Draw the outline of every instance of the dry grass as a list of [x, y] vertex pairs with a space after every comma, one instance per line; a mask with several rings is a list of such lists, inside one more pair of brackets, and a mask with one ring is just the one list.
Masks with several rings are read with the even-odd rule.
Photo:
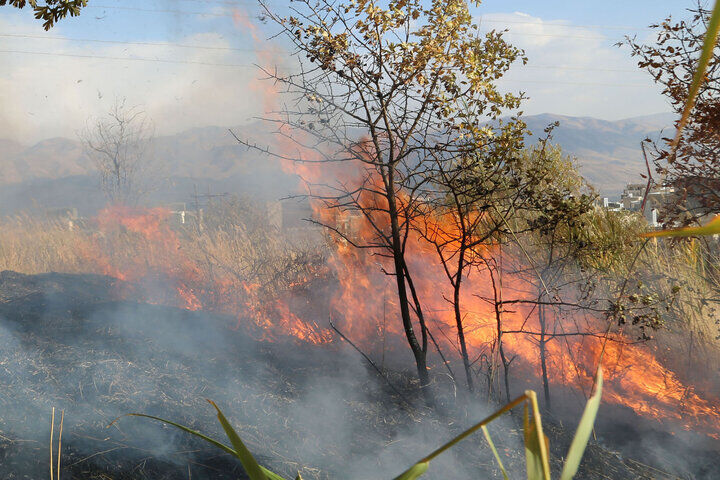
[[76, 228], [71, 230], [66, 223], [54, 222], [44, 222], [24, 216], [8, 220], [0, 224], [0, 270], [11, 270], [28, 274], [33, 274], [54, 271], [72, 273], [85, 273], [94, 272], [95, 265], [88, 259], [86, 253], [90, 248], [89, 242], [90, 238], [87, 233]]
[[105, 274], [137, 286], [134, 296], [148, 302], [179, 306], [192, 309], [203, 308], [220, 312], [233, 313], [245, 310], [248, 305], [256, 312], [288, 291], [312, 281], [316, 277], [325, 273], [325, 246], [320, 242], [301, 242], [285, 237], [283, 232], [268, 223], [258, 206], [245, 202], [240, 205], [224, 205], [220, 212], [209, 211], [206, 222], [200, 227], [196, 224], [175, 225], [162, 211], [105, 211], [96, 219], [77, 223], [49, 222], [25, 216], [0, 222], [0, 270], [10, 270], [26, 274], [54, 272]]

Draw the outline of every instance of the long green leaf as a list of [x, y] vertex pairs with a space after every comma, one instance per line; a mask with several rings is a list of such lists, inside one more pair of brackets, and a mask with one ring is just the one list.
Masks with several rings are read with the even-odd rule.
[[640, 236], [644, 237], [685, 237], [707, 235], [715, 235], [720, 234], [720, 215], [717, 215], [705, 225], [697, 227], [685, 227], [644, 233]]
[[429, 462], [418, 462], [409, 469], [397, 477], [393, 480], [414, 480], [421, 476], [427, 471], [429, 466]]
[[489, 434], [487, 427], [483, 425], [482, 428], [483, 433], [490, 447], [502, 473], [504, 480], [509, 480], [507, 472], [505, 469], [501, 459], [493, 442]]
[[416, 478], [423, 474], [427, 469], [430, 461], [477, 431], [503, 414], [509, 411], [516, 406], [528, 400], [527, 393], [515, 399], [501, 408], [497, 411], [455, 437], [451, 440], [429, 454], [414, 465], [402, 474], [393, 480], [411, 480]]
[[[197, 437], [230, 454], [237, 458], [237, 452], [228, 446], [220, 442], [197, 431], [185, 426], [163, 418], [145, 414], [135, 413], [130, 413], [122, 416], [128, 416], [148, 418], [154, 420], [170, 425]], [[108, 427], [108, 428], [118, 421], [120, 417], [112, 421]]]
[[541, 420], [541, 416], [536, 393], [529, 389], [526, 393], [529, 405], [532, 409], [532, 418], [537, 445], [537, 452], [539, 456], [540, 465], [542, 472], [542, 480], [550, 480], [549, 449], [549, 439], [544, 433]]
[[702, 51], [689, 92], [671, 149], [670, 162], [674, 161], [675, 154], [684, 128], [695, 104], [696, 98], [701, 86], [705, 79], [705, 73], [713, 53], [717, 40], [718, 33], [720, 32], [720, 0], [716, 0], [708, 26]]
[[[236, 458], [241, 459], [235, 450], [219, 441], [205, 435], [188, 427], [163, 418], [150, 415], [137, 413], [130, 413], [122, 416], [130, 416], [147, 418], [161, 422], [177, 428], [201, 439], [222, 450]], [[268, 480], [285, 480], [284, 478], [261, 466], [260, 467], [263, 473], [264, 473]], [[108, 427], [109, 427], [116, 423], [120, 417], [112, 421]]]
[[212, 400], [207, 401], [217, 410], [217, 417], [236, 452], [237, 456], [240, 460], [250, 479], [251, 480], [268, 480], [259, 464], [244, 444], [237, 433], [227, 420], [222, 412], [216, 404]]
[[587, 403], [567, 455], [563, 468], [560, 480], [571, 480], [577, 472], [583, 455], [591, 434], [600, 404], [602, 392], [603, 380], [603, 376], [602, 367], [598, 368], [595, 386], [595, 391]]
[[523, 428], [524, 434], [524, 441], [526, 461], [526, 466], [527, 480], [543, 480], [543, 476], [542, 461], [540, 453], [540, 444], [538, 440], [537, 430], [534, 422], [531, 422], [530, 417], [528, 403], [526, 402], [524, 406]]

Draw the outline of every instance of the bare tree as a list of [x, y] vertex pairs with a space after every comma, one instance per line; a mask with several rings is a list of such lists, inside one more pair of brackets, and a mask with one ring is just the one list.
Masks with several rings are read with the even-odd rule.
[[96, 120], [79, 135], [87, 154], [93, 162], [100, 177], [101, 187], [111, 204], [136, 205], [143, 196], [151, 189], [155, 164], [150, 150], [155, 128], [144, 111], [139, 106], [128, 106], [125, 99], [117, 99], [107, 116]]

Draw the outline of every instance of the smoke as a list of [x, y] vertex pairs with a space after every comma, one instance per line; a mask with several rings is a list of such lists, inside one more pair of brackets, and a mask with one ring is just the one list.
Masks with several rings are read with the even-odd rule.
[[[214, 399], [238, 428], [249, 446], [269, 466], [291, 475], [293, 468], [301, 468], [307, 478], [313, 478], [313, 472], [332, 472], [350, 479], [381, 478], [396, 474], [451, 437], [458, 427], [422, 409], [409, 412], [388, 399], [386, 384], [367, 369], [361, 356], [347, 346], [315, 346], [289, 341], [273, 343], [258, 342], [231, 328], [234, 318], [109, 299], [112, 285], [100, 276], [50, 274], [34, 277], [4, 272], [0, 284], [2, 296], [16, 295], [0, 313], [0, 381], [5, 387], [0, 397], [3, 412], [0, 432], [5, 440], [2, 475], [39, 475], [47, 470], [46, 454], [51, 406], [65, 411], [63, 463], [70, 472], [116, 469], [116, 474], [138, 468], [144, 461], [149, 472], [179, 472], [191, 468], [194, 478], [223, 478], [201, 465], [213, 465], [216, 453], [183, 434], [145, 419], [122, 418], [109, 429], [105, 428], [115, 417], [132, 412], [147, 413], [179, 421], [219, 438], [224, 438], [205, 398]], [[470, 478], [474, 468], [449, 454], [432, 466], [459, 473], [457, 478]], [[474, 451], [468, 458], [490, 462], [487, 450]], [[472, 408], [476, 418], [489, 413], [487, 405]]]

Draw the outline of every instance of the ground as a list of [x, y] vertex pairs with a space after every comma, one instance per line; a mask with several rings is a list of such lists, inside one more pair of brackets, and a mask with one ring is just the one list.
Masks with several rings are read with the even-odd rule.
[[[474, 421], [498, 407], [482, 402], [464, 407], [464, 413], [450, 408], [434, 413], [411, 399], [419, 397], [412, 375], [400, 370], [385, 372], [404, 400], [349, 347], [341, 342], [325, 345], [311, 345], [291, 340], [258, 341], [236, 326], [235, 318], [118, 299], [118, 292], [126, 291], [121, 282], [99, 275], [46, 274], [30, 276], [5, 271], [0, 274], [0, 445], [0, 478], [48, 478], [50, 409], [65, 410], [62, 456], [62, 479], [132, 479], [243, 478], [237, 462], [178, 431], [144, 419], [124, 417], [107, 429], [113, 418], [135, 411], [174, 419], [222, 439], [221, 433], [206, 398], [217, 402], [264, 464], [289, 477], [299, 469], [305, 478], [390, 478]], [[454, 478], [501, 478], [489, 451], [479, 436], [434, 462], [427, 478], [445, 478], [440, 472], [454, 471]], [[592, 443], [580, 479], [665, 478], [655, 470]], [[524, 466], [517, 419], [509, 417], [491, 428], [510, 469], [521, 476]], [[548, 417], [547, 424], [556, 466], [572, 438], [566, 427]]]

